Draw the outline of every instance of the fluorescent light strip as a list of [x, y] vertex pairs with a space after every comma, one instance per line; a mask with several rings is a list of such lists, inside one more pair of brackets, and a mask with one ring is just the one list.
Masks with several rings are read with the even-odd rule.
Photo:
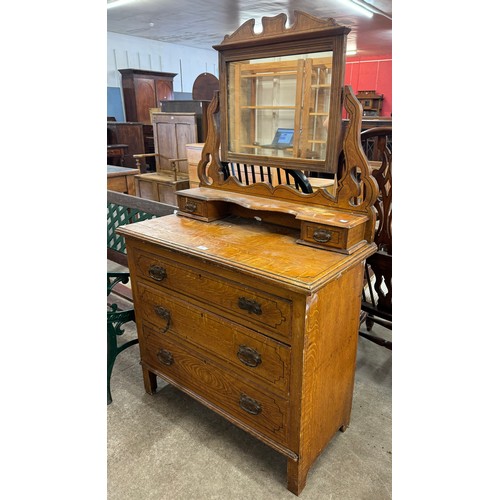
[[343, 3], [347, 5], [351, 8], [355, 10], [359, 13], [364, 15], [367, 17], [372, 18], [373, 16], [373, 12], [372, 12], [365, 7], [359, 4], [353, 0], [341, 0], [342, 2]]
[[378, 14], [383, 16], [392, 21], [392, 17], [373, 5], [370, 4], [364, 0], [350, 0], [350, 2], [365, 10], [374, 14]]
[[136, 0], [115, 0], [115, 1], [107, 3], [107, 8], [108, 10], [112, 8], [119, 7], [135, 1]]

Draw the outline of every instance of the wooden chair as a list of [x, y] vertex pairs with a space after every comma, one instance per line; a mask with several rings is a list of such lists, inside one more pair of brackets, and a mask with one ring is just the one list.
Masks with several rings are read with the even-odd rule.
[[312, 193], [313, 189], [306, 175], [301, 170], [274, 168], [266, 166], [256, 166], [248, 164], [243, 164], [232, 162], [222, 162], [224, 175], [226, 179], [231, 175], [235, 176], [242, 184], [247, 185], [253, 184], [257, 182], [268, 182], [273, 185], [286, 185], [291, 186], [304, 193]]
[[377, 220], [376, 231], [374, 240], [378, 247], [378, 251], [367, 259], [365, 267], [365, 286], [362, 297], [362, 303], [361, 328], [364, 323], [365, 329], [360, 329], [359, 335], [387, 348], [392, 350], [392, 342], [375, 335], [371, 332], [374, 322], [392, 331], [392, 127], [379, 127], [368, 129], [361, 133], [361, 143], [372, 168], [372, 174], [377, 181], [380, 192], [379, 196], [374, 206], [377, 212]]

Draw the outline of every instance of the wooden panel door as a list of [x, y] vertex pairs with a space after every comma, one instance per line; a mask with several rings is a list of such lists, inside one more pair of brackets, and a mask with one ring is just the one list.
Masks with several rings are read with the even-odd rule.
[[158, 79], [156, 82], [156, 101], [154, 107], [161, 108], [161, 100], [173, 100], [173, 86], [172, 81]]
[[135, 81], [136, 99], [137, 117], [137, 121], [145, 123], [149, 123], [149, 109], [156, 106], [156, 100], [155, 83], [154, 79], [144, 78], [136, 78]]
[[[197, 134], [195, 113], [185, 114], [155, 113], [153, 116], [153, 126], [155, 146], [155, 150], [159, 155], [157, 170], [171, 170], [171, 166], [168, 160], [178, 158], [187, 158], [186, 144], [197, 142]], [[187, 160], [179, 165], [179, 171], [188, 173]]]

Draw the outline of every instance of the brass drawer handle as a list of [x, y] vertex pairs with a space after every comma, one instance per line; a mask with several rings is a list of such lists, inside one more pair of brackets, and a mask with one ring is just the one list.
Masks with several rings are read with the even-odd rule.
[[248, 413], [254, 415], [261, 414], [262, 408], [260, 403], [254, 399], [242, 393], [240, 395], [240, 399], [239, 404], [242, 409]]
[[244, 345], [240, 345], [237, 354], [237, 356], [241, 362], [247, 366], [252, 367], [257, 367], [262, 361], [261, 357], [257, 350], [250, 347]]
[[188, 200], [185, 204], [184, 208], [186, 212], [192, 213], [196, 211], [197, 209], [197, 204], [193, 202], [189, 201]]
[[154, 307], [154, 309], [155, 313], [161, 318], [167, 321], [165, 328], [161, 329], [160, 332], [164, 333], [170, 328], [171, 324], [171, 313], [165, 308], [161, 306], [158, 305]]
[[313, 239], [318, 242], [321, 243], [326, 243], [330, 241], [332, 236], [332, 232], [328, 230], [322, 229], [316, 229], [313, 234]]
[[238, 305], [240, 309], [246, 310], [250, 313], [253, 313], [257, 315], [261, 315], [262, 313], [261, 305], [257, 302], [254, 300], [248, 299], [244, 297], [240, 297], [238, 300]]
[[160, 349], [157, 354], [157, 357], [161, 363], [162, 363], [169, 366], [173, 364], [174, 362], [174, 358], [172, 353], [166, 350], [162, 349]]
[[157, 281], [162, 281], [167, 275], [166, 269], [161, 266], [157, 265], [151, 265], [149, 268], [148, 273], [151, 278]]

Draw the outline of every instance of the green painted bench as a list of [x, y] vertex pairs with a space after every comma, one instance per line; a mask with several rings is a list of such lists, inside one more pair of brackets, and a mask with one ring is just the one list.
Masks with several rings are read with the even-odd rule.
[[126, 286], [129, 279], [128, 264], [124, 239], [116, 233], [116, 229], [121, 226], [160, 216], [172, 214], [177, 207], [108, 190], [107, 195], [107, 257], [108, 261], [107, 284], [108, 307], [107, 316], [107, 405], [112, 402], [110, 383], [113, 368], [117, 355], [127, 348], [138, 343], [137, 339], [130, 340], [119, 345], [118, 340], [124, 332], [123, 325], [131, 321], [135, 321], [135, 315], [133, 307], [120, 307], [113, 298], [112, 293], [126, 299], [132, 303], [131, 289]]

